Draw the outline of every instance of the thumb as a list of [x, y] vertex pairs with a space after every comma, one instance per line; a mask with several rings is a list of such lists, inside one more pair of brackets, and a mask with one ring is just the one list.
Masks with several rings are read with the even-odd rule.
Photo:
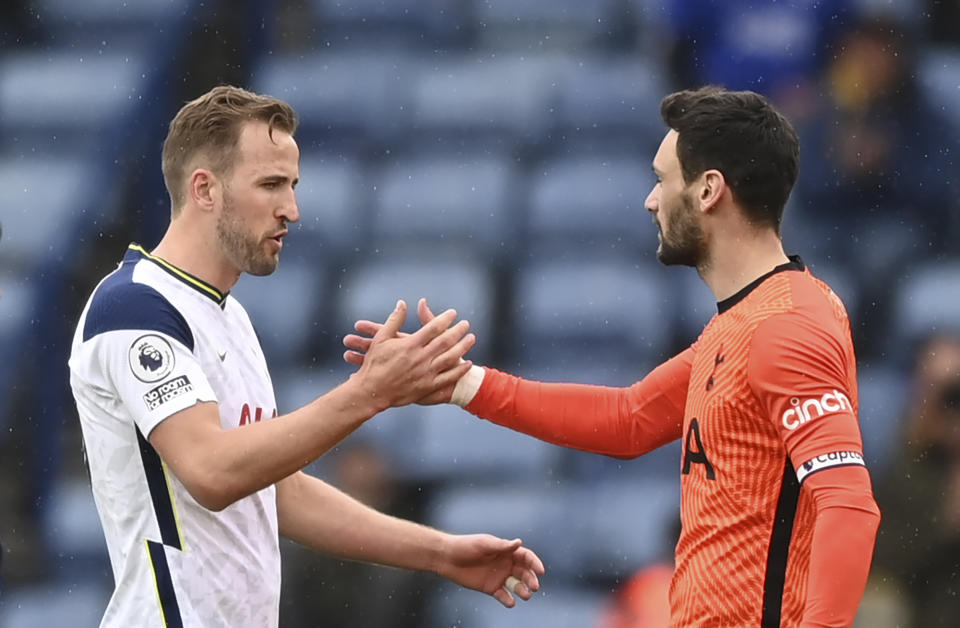
[[391, 338], [397, 335], [405, 320], [407, 309], [406, 303], [402, 299], [397, 302], [395, 310], [389, 316], [383, 325], [375, 335], [373, 339], [382, 339]]
[[418, 317], [422, 325], [425, 325], [435, 318], [435, 315], [429, 307], [426, 298], [421, 298], [418, 303]]

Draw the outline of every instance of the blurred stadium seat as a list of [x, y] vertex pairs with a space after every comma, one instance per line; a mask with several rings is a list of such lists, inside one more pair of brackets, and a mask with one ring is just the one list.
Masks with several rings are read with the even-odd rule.
[[425, 625], [430, 628], [448, 628], [453, 625], [474, 628], [514, 628], [518, 626], [560, 628], [583, 628], [597, 625], [606, 597], [605, 593], [584, 587], [552, 583], [548, 576], [541, 583], [543, 589], [527, 602], [519, 601], [513, 609], [505, 609], [497, 601], [471, 590], [447, 586], [433, 596], [434, 607], [428, 611], [429, 619]]
[[960, 50], [950, 47], [932, 47], [920, 55], [917, 78], [929, 102], [933, 104], [945, 117], [951, 121], [954, 127], [953, 131], [955, 135], [960, 133]]
[[613, 39], [613, 35], [620, 32], [620, 26], [617, 0], [599, 0], [592, 2], [584, 2], [577, 0], [555, 0], [551, 2], [543, 2], [539, 0], [472, 0], [472, 11], [483, 45], [492, 48], [521, 45], [525, 47], [535, 40], [539, 45], [570, 48], [601, 43], [605, 40]]
[[530, 55], [504, 54], [500, 55], [481, 55], [445, 56], [439, 61], [424, 65], [413, 88], [412, 116], [420, 143], [435, 143], [439, 136], [469, 137], [474, 148], [502, 148], [543, 142], [550, 124], [554, 86], [569, 59], [560, 55], [538, 54]]
[[401, 425], [406, 435], [397, 437], [403, 440], [385, 444], [394, 449], [391, 455], [400, 465], [400, 471], [404, 477], [438, 484], [467, 483], [478, 485], [489, 484], [531, 484], [542, 480], [551, 474], [562, 450], [555, 446], [478, 418], [453, 405], [424, 406], [413, 405], [389, 410], [377, 422], [391, 422]]
[[904, 359], [915, 347], [916, 342], [935, 332], [960, 330], [960, 276], [960, 261], [940, 263], [923, 263], [907, 269], [899, 279], [893, 310], [893, 324], [887, 336], [888, 341], [885, 345], [890, 355]]
[[310, 258], [318, 261], [326, 258], [352, 252], [369, 240], [370, 222], [368, 207], [369, 186], [364, 181], [365, 171], [354, 160], [332, 154], [304, 151], [300, 164], [300, 181], [296, 189], [296, 196], [301, 214], [299, 222], [288, 226], [291, 233], [284, 245], [289, 245], [289, 250], [284, 252], [284, 258], [291, 256]]
[[469, 320], [479, 342], [470, 354], [471, 359], [480, 360], [491, 350], [493, 334], [498, 332], [492, 328], [494, 301], [493, 285], [486, 268], [460, 260], [430, 256], [429, 251], [423, 251], [420, 257], [369, 256], [367, 261], [349, 269], [336, 282], [337, 288], [332, 294], [340, 307], [333, 326], [344, 333], [349, 333], [357, 319], [382, 321], [392, 312], [398, 299], [404, 299], [408, 307], [407, 321], [403, 330], [413, 331], [419, 328], [416, 311], [417, 302], [420, 297], [426, 297], [436, 315], [448, 308], [456, 308], [459, 318]]
[[860, 365], [858, 373], [859, 419], [866, 461], [874, 477], [882, 477], [895, 456], [899, 445], [904, 421], [906, 417], [909, 384], [899, 370], [891, 366], [864, 365]]
[[575, 261], [537, 262], [522, 267], [517, 271], [516, 292], [513, 299], [516, 309], [514, 344], [518, 356], [531, 362], [553, 361], [565, 355], [588, 363], [592, 359], [599, 363], [609, 360], [616, 362], [616, 355], [632, 355], [638, 362], [645, 363], [665, 358], [671, 341], [673, 308], [661, 274], [654, 269], [620, 260], [587, 260]]
[[[98, 132], [105, 131], [107, 123], [115, 123], [124, 111], [129, 111], [144, 94], [146, 65], [143, 51], [88, 48], [39, 52], [18, 52], [5, 54], [0, 60], [0, 139], [7, 148], [25, 155], [37, 152], [46, 153], [56, 150], [59, 156], [70, 149], [88, 151], [97, 149]], [[89, 161], [89, 151], [84, 160]]]
[[467, 155], [449, 155], [440, 153], [416, 155], [384, 168], [378, 179], [375, 208], [371, 221], [376, 248], [383, 250], [394, 250], [414, 242], [416, 247], [455, 247], [458, 254], [489, 262], [505, 256], [517, 231], [515, 223], [515, 202], [512, 194], [512, 174], [509, 159], [493, 154], [479, 154], [472, 158]]
[[600, 155], [587, 158], [564, 157], [543, 163], [530, 174], [529, 220], [527, 226], [527, 240], [536, 249], [576, 248], [584, 254], [604, 253], [615, 247], [625, 257], [631, 257], [634, 251], [648, 251], [656, 246], [656, 228], [643, 203], [655, 183], [649, 164], [634, 157], [611, 155]]
[[326, 269], [314, 262], [285, 258], [275, 273], [268, 279], [244, 275], [231, 292], [248, 313], [260, 340], [269, 365], [280, 367], [292, 365], [298, 360], [308, 360], [315, 357], [310, 354], [310, 350], [321, 331], [326, 331], [327, 321], [320, 316], [327, 278]]
[[286, 100], [297, 112], [300, 123], [298, 134], [302, 151], [316, 144], [326, 147], [357, 146], [364, 147], [391, 139], [408, 130], [410, 89], [416, 78], [417, 61], [398, 51], [387, 54], [365, 48], [345, 52], [266, 56], [253, 72], [251, 83], [254, 90]]
[[450, 2], [443, 0], [313, 0], [311, 4], [314, 16], [327, 32], [337, 33], [341, 38], [348, 39], [365, 46], [381, 45], [386, 41], [426, 45], [439, 42], [449, 42], [460, 36], [465, 25], [465, 2]]
[[85, 200], [94, 193], [93, 168], [79, 155], [31, 155], [23, 157], [6, 154], [0, 156], [0, 204], [3, 208], [3, 241], [0, 255], [23, 268], [51, 259], [60, 259], [66, 255], [76, 235], [64, 226], [69, 224]]
[[629, 134], [631, 141], [631, 155], [643, 154], [642, 160], [648, 158], [641, 172], [650, 173], [650, 161], [665, 131], [659, 113], [659, 102], [668, 91], [663, 71], [642, 57], [611, 54], [607, 56], [585, 55], [567, 66], [559, 83], [557, 119], [561, 131], [570, 135], [581, 134], [585, 135], [600, 134], [613, 137]]

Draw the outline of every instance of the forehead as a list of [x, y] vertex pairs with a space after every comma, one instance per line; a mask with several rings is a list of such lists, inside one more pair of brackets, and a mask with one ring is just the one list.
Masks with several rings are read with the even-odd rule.
[[662, 172], [666, 172], [679, 165], [676, 148], [678, 133], [671, 129], [666, 134], [661, 142], [653, 161], [653, 166], [658, 170]]
[[248, 122], [242, 127], [237, 146], [237, 157], [235, 166], [239, 168], [254, 169], [296, 168], [299, 158], [299, 150], [295, 140], [290, 134], [274, 128], [271, 135], [268, 124], [264, 122]]

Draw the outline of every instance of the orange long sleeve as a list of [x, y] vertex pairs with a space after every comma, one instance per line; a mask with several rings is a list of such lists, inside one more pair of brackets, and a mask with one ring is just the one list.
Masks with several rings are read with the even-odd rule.
[[810, 554], [810, 567], [806, 600], [801, 628], [849, 627], [852, 623], [867, 581], [876, 533], [879, 525], [880, 514], [872, 494], [868, 471], [860, 465], [828, 469], [809, 475], [804, 483], [804, 490], [811, 490], [817, 514]]
[[691, 347], [659, 366], [640, 381], [627, 388], [620, 388], [560, 383], [545, 383], [526, 380], [492, 369], [486, 369], [482, 385], [473, 400], [465, 407], [470, 412], [498, 424], [558, 445], [623, 458], [636, 457], [680, 438], [687, 390], [694, 351]]

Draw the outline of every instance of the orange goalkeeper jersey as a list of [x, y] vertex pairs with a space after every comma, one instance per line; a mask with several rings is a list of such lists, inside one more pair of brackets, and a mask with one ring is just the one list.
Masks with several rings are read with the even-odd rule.
[[563, 445], [616, 456], [632, 457], [679, 438], [681, 442], [682, 531], [676, 550], [676, 569], [671, 588], [671, 626], [798, 626], [806, 600], [816, 508], [809, 491], [799, 490], [806, 476], [827, 468], [864, 464], [857, 415], [856, 366], [848, 319], [842, 303], [825, 284], [811, 275], [797, 257], [790, 260], [718, 305], [718, 312], [692, 346], [628, 389], [530, 382], [488, 369], [468, 410], [493, 421]]

